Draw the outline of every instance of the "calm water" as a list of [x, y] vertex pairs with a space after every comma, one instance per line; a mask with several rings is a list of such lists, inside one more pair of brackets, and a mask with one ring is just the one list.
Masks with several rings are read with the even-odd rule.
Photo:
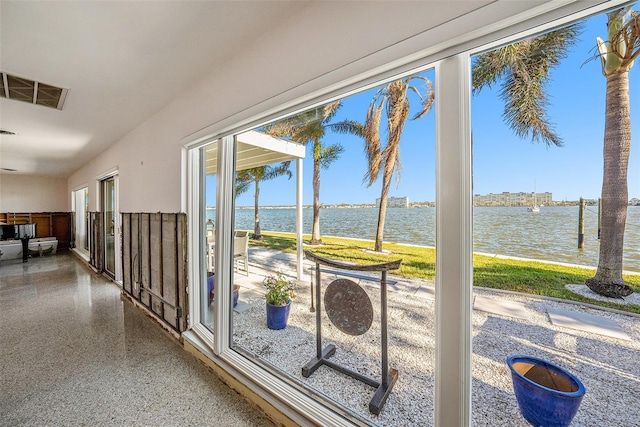
[[[479, 252], [570, 263], [597, 267], [599, 244], [597, 237], [597, 207], [588, 205], [585, 215], [585, 249], [577, 249], [578, 220], [579, 206], [564, 207], [543, 207], [539, 213], [530, 213], [523, 207], [485, 208], [474, 208], [474, 251]], [[435, 208], [390, 208], [387, 212], [384, 237], [385, 241], [430, 246], [435, 246]], [[337, 208], [321, 210], [321, 235], [351, 237], [371, 240], [375, 238], [377, 219], [377, 208]], [[625, 235], [624, 270], [640, 272], [640, 206], [629, 207]], [[280, 209], [260, 209], [261, 230], [295, 232], [295, 208]], [[236, 209], [236, 228], [253, 230], [253, 209]], [[310, 234], [312, 225], [312, 209], [303, 209], [303, 233]], [[213, 217], [215, 211], [211, 210], [207, 214]]]

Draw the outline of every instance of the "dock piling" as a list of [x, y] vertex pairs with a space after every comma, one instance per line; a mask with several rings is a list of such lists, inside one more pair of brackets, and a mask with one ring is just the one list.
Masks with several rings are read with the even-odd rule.
[[584, 246], [584, 237], [585, 225], [584, 220], [585, 204], [585, 200], [582, 196], [580, 199], [579, 212], [579, 218], [578, 241], [578, 248], [583, 250]]

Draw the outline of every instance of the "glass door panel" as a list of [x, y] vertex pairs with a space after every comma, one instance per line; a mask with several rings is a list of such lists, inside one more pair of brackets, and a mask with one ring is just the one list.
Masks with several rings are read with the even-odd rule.
[[216, 219], [217, 161], [218, 141], [208, 145], [202, 149], [202, 154], [203, 162], [202, 166], [203, 172], [203, 180], [202, 184], [203, 192], [203, 208], [201, 212], [203, 234], [201, 247], [204, 255], [201, 270], [200, 303], [201, 307], [201, 323], [213, 332], [213, 299], [215, 295], [215, 263]]
[[116, 272], [116, 258], [115, 249], [116, 234], [115, 201], [115, 177], [111, 177], [102, 181], [102, 194], [104, 222], [104, 228], [103, 233], [105, 237], [104, 241], [105, 267], [105, 271], [111, 276], [115, 278]]
[[88, 236], [87, 229], [88, 231], [88, 188], [84, 188], [73, 192], [73, 199], [75, 218], [75, 240], [76, 250], [89, 257]]

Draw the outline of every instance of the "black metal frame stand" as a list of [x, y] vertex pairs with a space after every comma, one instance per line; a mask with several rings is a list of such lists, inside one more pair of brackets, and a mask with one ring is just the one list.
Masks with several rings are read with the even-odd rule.
[[[302, 369], [302, 374], [306, 379], [315, 372], [320, 366], [325, 365], [377, 389], [377, 390], [369, 404], [369, 411], [376, 415], [380, 413], [398, 377], [398, 370], [388, 367], [388, 350], [387, 325], [388, 321], [387, 304], [387, 282], [386, 278], [388, 270], [395, 270], [400, 267], [401, 259], [387, 263], [371, 265], [352, 265], [320, 257], [309, 252], [305, 251], [306, 258], [315, 262], [316, 266], [315, 306], [316, 318], [316, 356], [309, 361]], [[336, 351], [336, 346], [332, 344], [323, 349], [322, 345], [321, 318], [321, 275], [320, 264], [344, 270], [353, 271], [380, 272], [381, 312], [381, 382], [328, 360]]]

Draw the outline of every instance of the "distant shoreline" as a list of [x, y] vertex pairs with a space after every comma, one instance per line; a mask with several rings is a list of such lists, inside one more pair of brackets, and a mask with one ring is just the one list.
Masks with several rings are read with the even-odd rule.
[[[349, 204], [343, 203], [341, 204], [333, 204], [321, 205], [321, 209], [343, 209], [366, 208], [377, 208], [376, 204]], [[433, 207], [437, 206], [435, 202], [415, 202], [413, 203], [409, 203], [409, 207], [398, 207], [398, 209], [423, 208]], [[579, 206], [580, 201], [567, 201], [565, 202], [554, 202], [550, 205], [544, 206], [545, 208], [549, 207], [568, 206]], [[259, 206], [259, 209], [295, 209], [296, 205], [265, 205], [263, 206]], [[497, 205], [474, 205], [474, 207], [479, 207], [502, 208], [508, 207], [515, 208], [520, 208], [527, 207], [527, 205], [516, 206], [516, 205], [509, 206]], [[255, 206], [236, 206], [236, 209], [249, 209], [253, 210]], [[587, 201], [587, 206], [597, 206], [597, 202]], [[302, 205], [303, 209], [311, 209], [313, 205]], [[628, 206], [640, 206], [640, 203], [634, 203], [630, 202]], [[214, 210], [215, 206], [207, 206], [206, 210]]]

